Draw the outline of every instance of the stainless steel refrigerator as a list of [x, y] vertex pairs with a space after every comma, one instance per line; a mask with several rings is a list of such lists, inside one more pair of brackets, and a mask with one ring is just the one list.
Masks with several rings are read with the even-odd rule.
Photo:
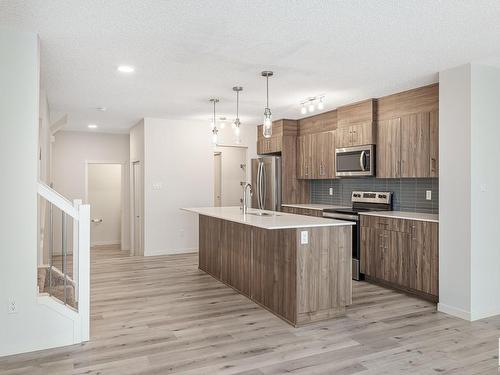
[[252, 189], [253, 193], [252, 198], [252, 208], [276, 211], [281, 211], [281, 158], [278, 156], [263, 156], [252, 160], [251, 164], [252, 180]]

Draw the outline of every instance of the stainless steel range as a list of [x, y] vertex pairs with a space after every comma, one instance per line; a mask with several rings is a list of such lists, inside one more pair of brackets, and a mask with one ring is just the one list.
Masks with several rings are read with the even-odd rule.
[[356, 222], [356, 226], [353, 226], [352, 251], [352, 269], [353, 279], [358, 280], [363, 279], [363, 274], [360, 273], [360, 233], [359, 212], [374, 211], [383, 211], [392, 210], [392, 192], [369, 192], [353, 191], [351, 196], [352, 208], [328, 209], [323, 210], [323, 217]]

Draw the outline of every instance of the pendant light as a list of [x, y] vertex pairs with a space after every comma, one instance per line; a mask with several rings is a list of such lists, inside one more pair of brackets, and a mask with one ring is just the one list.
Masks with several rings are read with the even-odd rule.
[[216, 121], [216, 103], [220, 102], [218, 98], [210, 98], [209, 102], [213, 103], [213, 110], [212, 129], [212, 142], [213, 144], [217, 144], [218, 142], [218, 131]]
[[273, 76], [273, 72], [271, 71], [262, 71], [261, 74], [264, 77], [266, 77], [266, 107], [264, 113], [263, 132], [263, 136], [266, 138], [270, 138], [272, 134], [272, 116], [271, 111], [269, 107], [269, 96], [268, 83], [269, 77]]
[[237, 144], [241, 144], [240, 133], [241, 129], [240, 128], [241, 123], [239, 117], [239, 94], [243, 89], [244, 88], [240, 86], [236, 86], [232, 88], [234, 89], [232, 90], [236, 92], [236, 118], [234, 122], [233, 121], [233, 126], [236, 138], [235, 140]]

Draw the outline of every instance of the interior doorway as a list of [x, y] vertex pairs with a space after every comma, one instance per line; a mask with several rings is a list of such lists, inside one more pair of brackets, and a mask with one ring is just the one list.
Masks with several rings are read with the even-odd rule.
[[218, 146], [214, 155], [214, 206], [239, 206], [243, 197], [243, 184], [247, 181], [246, 170], [247, 148], [239, 146]]
[[133, 247], [132, 251], [133, 255], [144, 255], [143, 236], [143, 200], [142, 167], [139, 161], [132, 163], [132, 213], [133, 217], [132, 224]]
[[91, 246], [114, 245], [121, 246], [122, 228], [122, 164], [118, 163], [87, 163], [87, 201], [91, 207]]

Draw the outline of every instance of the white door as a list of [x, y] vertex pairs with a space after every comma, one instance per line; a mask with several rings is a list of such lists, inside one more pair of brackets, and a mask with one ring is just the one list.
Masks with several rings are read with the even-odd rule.
[[142, 223], [142, 217], [143, 213], [142, 204], [142, 173], [141, 166], [139, 162], [134, 162], [133, 165], [132, 177], [133, 179], [133, 228], [134, 246], [133, 251], [134, 255], [143, 255]]
[[214, 206], [216, 207], [220, 207], [221, 205], [221, 188], [222, 182], [221, 175], [222, 165], [221, 163], [222, 161], [220, 152], [216, 152], [215, 154], [214, 152]]
[[122, 188], [122, 164], [88, 164], [88, 201], [90, 205], [91, 213], [91, 246], [106, 245], [119, 245], [121, 240]]

